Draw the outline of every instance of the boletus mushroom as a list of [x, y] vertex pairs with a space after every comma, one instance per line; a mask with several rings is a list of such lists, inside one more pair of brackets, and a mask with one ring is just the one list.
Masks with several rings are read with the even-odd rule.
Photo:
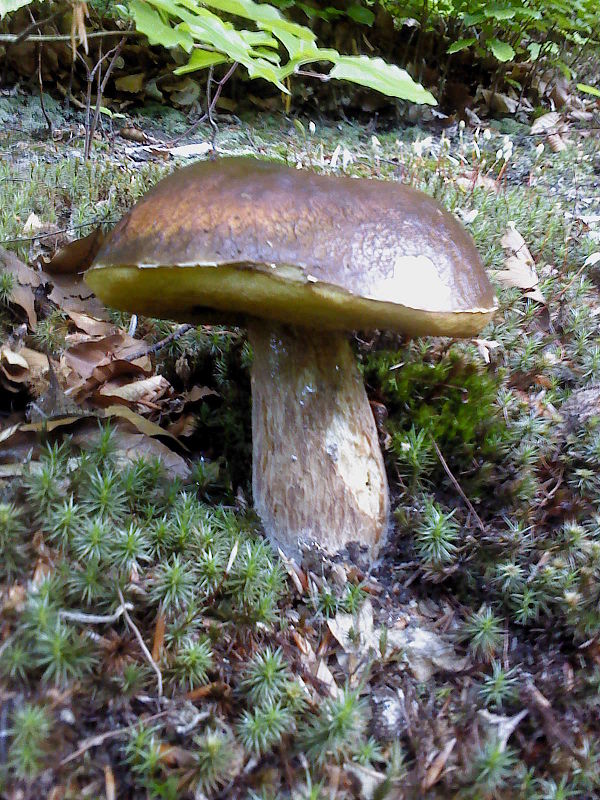
[[255, 508], [269, 537], [290, 554], [298, 554], [299, 546], [314, 543], [333, 553], [355, 540], [374, 556], [387, 529], [389, 505], [388, 487], [376, 426], [346, 332], [354, 330], [390, 329], [410, 335], [474, 336], [493, 315], [496, 300], [473, 241], [457, 220], [429, 196], [397, 182], [326, 176], [252, 158], [228, 158], [195, 164], [173, 173], [150, 190], [111, 231], [85, 278], [100, 299], [117, 309], [186, 322], [206, 322], [208, 310], [245, 322], [254, 353], [252, 372], [253, 488]]

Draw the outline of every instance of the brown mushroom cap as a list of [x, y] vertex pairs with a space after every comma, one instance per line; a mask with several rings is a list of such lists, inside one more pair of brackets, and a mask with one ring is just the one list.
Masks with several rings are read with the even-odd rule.
[[112, 230], [85, 279], [105, 304], [134, 312], [192, 322], [202, 320], [206, 309], [339, 330], [383, 328], [415, 335], [469, 336], [478, 332], [490, 320], [496, 305], [494, 293], [471, 237], [454, 217], [428, 195], [396, 182], [320, 175], [253, 158], [228, 158], [198, 163], [173, 173], [148, 192]]

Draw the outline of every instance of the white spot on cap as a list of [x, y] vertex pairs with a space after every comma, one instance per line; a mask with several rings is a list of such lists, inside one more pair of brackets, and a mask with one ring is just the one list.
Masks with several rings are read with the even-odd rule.
[[397, 256], [394, 263], [394, 271], [393, 276], [382, 278], [371, 285], [368, 295], [371, 299], [383, 300], [417, 309], [425, 309], [429, 311], [450, 311], [454, 306], [452, 292], [452, 288], [443, 281], [443, 274], [429, 257], [423, 256]]

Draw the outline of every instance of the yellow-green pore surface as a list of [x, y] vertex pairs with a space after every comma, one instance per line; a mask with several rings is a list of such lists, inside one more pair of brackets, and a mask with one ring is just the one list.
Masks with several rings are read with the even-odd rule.
[[311, 172], [249, 158], [229, 158], [197, 163], [175, 172], [148, 192], [114, 228], [85, 278], [96, 294], [107, 304], [130, 312], [201, 323], [208, 308], [228, 314], [246, 314], [290, 323], [341, 329], [394, 329], [413, 335], [472, 335], [481, 330], [496, 309], [493, 291], [472, 240], [457, 220], [430, 197], [411, 188], [394, 182], [317, 175]]

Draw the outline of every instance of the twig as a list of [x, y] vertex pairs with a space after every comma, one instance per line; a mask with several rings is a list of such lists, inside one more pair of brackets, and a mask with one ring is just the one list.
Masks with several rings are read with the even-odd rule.
[[119, 606], [113, 614], [104, 616], [64, 610], [59, 611], [59, 616], [66, 619], [76, 622], [80, 622], [84, 624], [110, 624], [116, 622], [126, 610], [132, 610], [134, 606], [130, 603]]
[[126, 606], [121, 589], [117, 586], [117, 590], [123, 611], [123, 615], [127, 623], [134, 633], [144, 655], [157, 675], [157, 693], [159, 698], [161, 698], [163, 693], [163, 688], [162, 675], [158, 666], [154, 660], [143, 639], [139, 630], [134, 623], [125, 607]]
[[[94, 116], [92, 120], [90, 134], [88, 138], [89, 149], [84, 157], [89, 158], [91, 148], [91, 144], [98, 122], [101, 102], [107, 83], [112, 71], [116, 64], [126, 40], [124, 35], [118, 44], [108, 52], [105, 56], [100, 59], [94, 69], [98, 69], [98, 84]], [[103, 60], [107, 59], [112, 56], [102, 80], [101, 79], [101, 70], [100, 66]]]
[[44, 102], [43, 93], [42, 68], [42, 47], [41, 43], [38, 47], [38, 81], [40, 96], [40, 106], [47, 125], [50, 138], [53, 134], [53, 124], [46, 110]]
[[89, 222], [74, 226], [70, 226], [65, 228], [50, 232], [37, 234], [30, 237], [23, 237], [4, 240], [0, 241], [0, 245], [19, 243], [26, 243], [55, 236], [59, 234], [66, 233], [84, 228], [96, 226], [100, 224], [111, 223], [117, 222], [118, 219], [97, 219]]
[[[117, 738], [127, 733], [138, 725], [139, 721], [135, 722], [122, 728], [105, 732], [84, 740], [78, 749], [63, 759], [59, 763], [59, 768], [76, 759], [92, 748], [100, 745], [105, 741], [112, 738]], [[167, 715], [170, 711], [163, 711], [142, 719], [143, 723], [148, 723]]]
[[[143, 35], [139, 32], [134, 30], [128, 31], [122, 31], [116, 30], [114, 31], [100, 31], [87, 33], [87, 39], [99, 38], [103, 38], [111, 36], [134, 36]], [[35, 35], [26, 37], [27, 41], [36, 42], [52, 42], [71, 41], [71, 35], [53, 34], [49, 35]], [[5, 43], [13, 44], [22, 41], [19, 34], [0, 34], [0, 44]]]
[[437, 444], [432, 437], [432, 442], [438, 457], [447, 475], [463, 500], [467, 506], [470, 512], [474, 517], [480, 530], [485, 534], [486, 530], [484, 524], [470, 501], [462, 489], [460, 485], [450, 470], [446, 461]]
[[171, 146], [193, 134], [202, 123], [208, 119], [213, 129], [213, 135], [211, 143], [214, 150], [214, 139], [216, 135], [215, 129], [216, 125], [212, 116], [224, 86], [234, 73], [238, 65], [238, 62], [234, 62], [223, 78], [217, 82], [217, 87], [211, 100], [212, 68], [211, 66], [207, 83], [207, 111], [184, 132], [165, 144]]
[[194, 327], [193, 325], [189, 324], [179, 325], [179, 327], [166, 337], [153, 345], [143, 350], [138, 351], [126, 358], [125, 360], [131, 362], [143, 357], [157, 352], [182, 336]]

